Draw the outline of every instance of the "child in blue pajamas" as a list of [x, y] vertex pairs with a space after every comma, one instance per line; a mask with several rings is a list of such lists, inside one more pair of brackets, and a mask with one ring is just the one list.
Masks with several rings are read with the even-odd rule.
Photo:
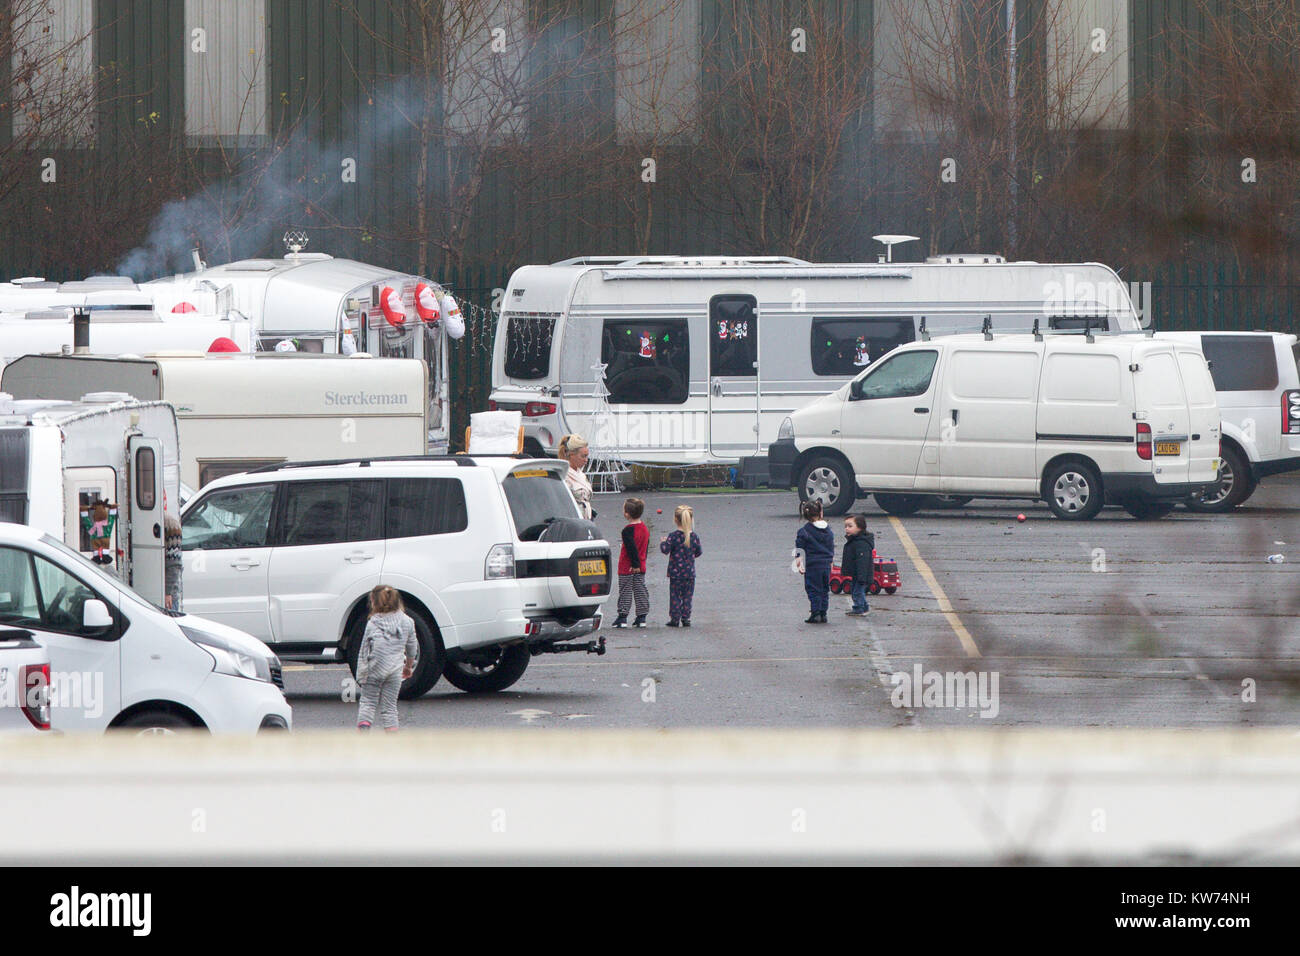
[[810, 501], [803, 504], [802, 515], [806, 522], [799, 530], [796, 537], [796, 548], [802, 557], [805, 589], [810, 602], [810, 614], [804, 623], [827, 623], [826, 613], [828, 608], [830, 572], [834, 557], [834, 535], [824, 518], [820, 502]]
[[675, 509], [674, 520], [678, 530], [661, 539], [660, 551], [669, 557], [667, 572], [670, 590], [670, 619], [666, 625], [670, 627], [690, 627], [695, 579], [695, 559], [702, 554], [699, 537], [693, 530], [693, 509], [687, 505], [680, 505]]

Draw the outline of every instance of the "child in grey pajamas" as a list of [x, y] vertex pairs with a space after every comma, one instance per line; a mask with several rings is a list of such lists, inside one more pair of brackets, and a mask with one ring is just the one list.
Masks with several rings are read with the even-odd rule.
[[398, 727], [397, 701], [402, 680], [412, 675], [418, 650], [414, 624], [411, 618], [405, 614], [399, 594], [390, 586], [379, 585], [372, 589], [369, 598], [369, 615], [358, 656], [357, 679], [360, 689], [358, 730], [369, 730], [375, 718], [377, 706], [380, 720], [387, 731], [396, 731]]

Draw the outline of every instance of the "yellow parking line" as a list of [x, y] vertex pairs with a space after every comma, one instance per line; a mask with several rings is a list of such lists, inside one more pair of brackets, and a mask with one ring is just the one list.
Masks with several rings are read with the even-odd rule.
[[969, 632], [959, 619], [946, 595], [928, 565], [922, 558], [916, 546], [900, 520], [894, 516], [890, 516], [889, 520], [910, 559], [936, 599], [940, 610], [944, 615], [961, 644], [967, 656], [971, 658], [977, 658], [981, 656], [977, 646]]

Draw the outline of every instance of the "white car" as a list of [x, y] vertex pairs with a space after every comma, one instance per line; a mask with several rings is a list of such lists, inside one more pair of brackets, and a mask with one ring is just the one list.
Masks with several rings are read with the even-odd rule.
[[160, 731], [190, 728], [242, 733], [291, 728], [291, 709], [283, 695], [280, 662], [263, 643], [235, 629], [197, 617], [163, 611], [53, 537], [24, 525], [0, 523], [0, 628], [24, 629], [48, 651], [50, 666], [49, 700], [53, 730], [92, 731], [121, 728]]
[[1300, 348], [1295, 334], [1270, 332], [1160, 332], [1156, 336], [1200, 345], [1214, 381], [1223, 424], [1221, 480], [1211, 491], [1188, 500], [1191, 510], [1215, 513], [1231, 511], [1248, 499], [1264, 477], [1300, 469]]
[[48, 652], [35, 641], [30, 631], [14, 628], [0, 627], [0, 733], [50, 731], [49, 687], [50, 669]]
[[371, 589], [380, 584], [395, 586], [415, 624], [420, 650], [414, 673], [402, 685], [403, 700], [424, 695], [441, 676], [466, 692], [496, 692], [517, 682], [534, 654], [565, 651], [604, 652], [603, 641], [587, 639], [601, 626], [600, 605], [609, 593], [612, 577], [610, 548], [593, 523], [582, 519], [564, 480], [567, 463], [551, 459], [460, 455], [279, 464], [216, 480], [202, 488], [182, 511], [185, 608], [246, 631], [267, 642], [283, 660], [350, 663], [354, 671]]

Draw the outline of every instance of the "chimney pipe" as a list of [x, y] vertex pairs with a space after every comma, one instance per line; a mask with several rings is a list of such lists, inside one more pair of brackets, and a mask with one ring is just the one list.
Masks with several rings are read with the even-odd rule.
[[90, 354], [90, 318], [88, 310], [83, 309], [75, 309], [73, 315], [73, 354]]

